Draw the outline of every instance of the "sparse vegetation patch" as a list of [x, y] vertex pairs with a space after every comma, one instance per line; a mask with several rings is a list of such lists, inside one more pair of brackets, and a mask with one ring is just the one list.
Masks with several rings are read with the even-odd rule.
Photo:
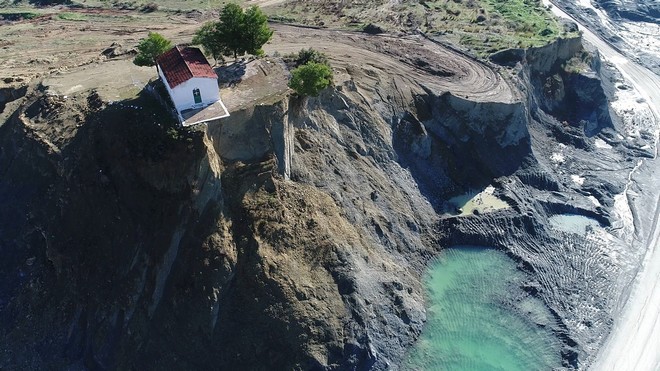
[[509, 48], [524, 48], [544, 45], [558, 38], [566, 35], [562, 27], [540, 0], [428, 0], [417, 2], [392, 2], [380, 0], [369, 0], [362, 2], [349, 2], [340, 5], [328, 2], [309, 2], [300, 0], [286, 3], [272, 12], [273, 18], [286, 19], [291, 22], [317, 26], [355, 28], [376, 34], [386, 30], [390, 32], [408, 32], [420, 30], [432, 36], [461, 45], [478, 56], [485, 57], [494, 52]]
[[318, 51], [312, 48], [307, 49], [302, 49], [295, 58], [295, 62], [296, 66], [304, 65], [310, 63], [316, 63], [320, 64], [329, 65], [329, 61], [327, 57], [324, 53]]
[[0, 12], [0, 20], [13, 21], [27, 20], [32, 19], [40, 15], [41, 14], [39, 14], [35, 12]]

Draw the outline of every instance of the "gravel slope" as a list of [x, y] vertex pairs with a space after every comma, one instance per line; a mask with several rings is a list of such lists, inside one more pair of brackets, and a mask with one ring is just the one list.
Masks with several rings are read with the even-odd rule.
[[[639, 220], [651, 230], [638, 233], [639, 242], [645, 245], [647, 252], [621, 316], [616, 320], [612, 331], [607, 341], [601, 349], [598, 356], [591, 369], [596, 370], [656, 370], [660, 368], [660, 353], [656, 350], [660, 349], [660, 227], [658, 218], [660, 211], [660, 197], [654, 201], [655, 205], [652, 216], [636, 215]], [[612, 61], [626, 78], [636, 87], [648, 102], [658, 121], [660, 117], [660, 78], [645, 68], [629, 60], [589, 30], [582, 28], [585, 39], [596, 46], [605, 59]], [[553, 10], [558, 16], [571, 17], [555, 7]]]

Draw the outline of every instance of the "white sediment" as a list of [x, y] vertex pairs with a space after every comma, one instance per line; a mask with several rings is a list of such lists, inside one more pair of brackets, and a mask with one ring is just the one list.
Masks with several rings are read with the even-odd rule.
[[[642, 235], [636, 235], [634, 243], [639, 244], [647, 250], [627, 298], [622, 304], [619, 315], [615, 320], [612, 331], [589, 369], [601, 371], [606, 370], [629, 371], [660, 370], [660, 221], [659, 214], [660, 198], [655, 198], [652, 216], [651, 223]], [[646, 102], [655, 119], [656, 124], [645, 129], [653, 131], [655, 138], [656, 159], [658, 133], [657, 124], [660, 120], [660, 78], [656, 75], [626, 58], [604, 41], [588, 30], [581, 27], [584, 39], [596, 46], [605, 59], [615, 64], [624, 77], [639, 93], [643, 99], [635, 102], [640, 103]], [[639, 163], [631, 174], [629, 183], [624, 192], [616, 197], [614, 212], [619, 214], [620, 225], [624, 230], [634, 228], [634, 223], [640, 216], [634, 218], [629, 207], [630, 185], [633, 181], [633, 175], [640, 167]], [[554, 5], [553, 12], [560, 17], [572, 18]]]

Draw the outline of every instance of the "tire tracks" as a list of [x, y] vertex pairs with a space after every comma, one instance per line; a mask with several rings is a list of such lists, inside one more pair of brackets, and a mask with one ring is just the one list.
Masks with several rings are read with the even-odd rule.
[[334, 30], [302, 28], [296, 26], [276, 24], [274, 37], [267, 49], [284, 54], [295, 53], [302, 49], [311, 47], [326, 53], [335, 67], [374, 69], [394, 78], [396, 76], [411, 86], [423, 87], [436, 93], [451, 92], [471, 100], [510, 103], [514, 102], [517, 95], [514, 90], [496, 70], [485, 64], [461, 54], [421, 35], [406, 35], [402, 36], [384, 35], [367, 35], [362, 33]]

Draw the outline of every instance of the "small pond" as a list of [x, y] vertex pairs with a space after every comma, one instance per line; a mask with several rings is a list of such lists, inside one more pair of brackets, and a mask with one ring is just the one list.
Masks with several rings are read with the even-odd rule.
[[468, 215], [472, 214], [476, 211], [480, 213], [485, 213], [510, 207], [507, 203], [494, 195], [495, 188], [493, 186], [489, 186], [480, 192], [468, 192], [462, 195], [456, 196], [448, 200], [449, 207], [451, 212], [460, 209], [459, 215]]
[[594, 219], [582, 215], [572, 214], [560, 214], [558, 215], [554, 215], [549, 218], [550, 225], [554, 228], [568, 233], [573, 233], [581, 235], [585, 235], [590, 228], [600, 227], [599, 222]]
[[555, 323], [555, 319], [540, 300], [525, 293], [520, 287], [526, 278], [525, 274], [517, 269], [516, 263], [501, 251], [480, 247], [457, 246], [444, 251], [427, 275], [428, 300], [427, 323], [420, 339], [410, 352], [402, 368], [406, 370], [504, 370], [508, 371], [523, 370], [549, 370], [561, 366], [561, 342], [555, 337], [550, 329]]

